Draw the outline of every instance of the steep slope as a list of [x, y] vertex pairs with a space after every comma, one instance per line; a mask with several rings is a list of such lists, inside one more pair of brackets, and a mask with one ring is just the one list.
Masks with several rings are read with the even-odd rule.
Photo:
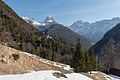
[[37, 29], [44, 32], [44, 31], [50, 27], [52, 26], [50, 25], [56, 24], [57, 24], [57, 23], [52, 16], [47, 16], [49, 17], [45, 17], [47, 18], [42, 22], [37, 21], [32, 18], [33, 19], [31, 19], [27, 17], [23, 17], [22, 19], [33, 26]]
[[105, 33], [109, 30], [113, 28], [116, 24], [120, 23], [120, 18], [118, 17], [108, 20], [103, 20], [92, 23], [80, 21], [78, 21], [74, 23], [70, 26], [69, 27], [71, 30], [86, 37], [91, 40], [95, 42], [96, 42], [102, 39]]
[[[29, 49], [33, 49], [31, 47], [33, 47], [33, 43], [35, 39], [35, 37], [42, 35], [42, 32], [41, 32], [34, 28], [30, 25], [28, 24], [19, 17], [12, 9], [3, 2], [0, 0], [0, 42], [1, 42], [7, 45], [14, 47], [18, 49], [20, 49], [19, 45], [23, 46], [24, 45], [27, 51], [27, 48], [29, 52], [31, 50]], [[25, 45], [29, 44], [30, 48], [29, 46], [29, 48]], [[21, 43], [23, 44], [20, 44]]]
[[99, 56], [99, 62], [100, 60], [99, 65], [102, 70], [104, 70], [114, 68], [120, 69], [120, 57], [119, 59], [120, 55], [120, 48], [119, 50], [120, 46], [120, 24], [117, 25], [110, 30], [106, 33], [102, 40], [101, 40], [92, 47], [96, 55]]
[[[16, 14], [10, 7], [1, 0], [0, 1], [0, 43], [14, 48], [19, 50], [27, 52], [38, 55], [38, 56], [52, 60], [70, 64], [69, 60], [71, 59], [72, 50], [73, 50], [72, 46], [69, 45], [65, 43], [63, 43], [60, 41], [54, 39], [46, 38], [46, 35], [45, 35], [40, 31], [35, 28], [29, 24], [27, 23]], [[50, 21], [51, 17], [48, 17], [45, 22], [48, 23], [53, 21]], [[65, 59], [66, 55], [69, 59], [65, 60], [66, 58]]]
[[62, 25], [58, 24], [54, 24], [56, 25], [52, 25], [46, 32], [46, 34], [47, 34], [54, 38], [58, 40], [61, 40], [70, 44], [75, 45], [78, 39], [79, 38], [80, 38], [82, 46], [84, 49], [88, 49], [92, 44], [92, 42], [83, 36], [80, 35], [75, 33], [66, 27]]
[[[8, 22], [6, 22], [8, 18], [9, 19], [12, 21], [15, 21], [13, 22], [17, 24], [16, 25], [20, 26], [26, 30], [27, 30], [33, 33], [38, 32], [40, 32], [38, 30], [32, 27], [28, 24], [23, 21], [10, 7], [3, 2], [1, 1], [3, 0], [0, 0], [0, 5], [1, 3], [0, 8], [0, 25], [3, 26]], [[8, 23], [10, 23], [9, 20]]]

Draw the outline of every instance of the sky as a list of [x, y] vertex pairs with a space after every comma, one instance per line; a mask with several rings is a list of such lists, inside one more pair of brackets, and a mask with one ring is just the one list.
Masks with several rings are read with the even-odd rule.
[[70, 25], [74, 22], [80, 20], [91, 22], [100, 21], [98, 20], [106, 19], [110, 19], [114, 17], [120, 17], [120, 0], [2, 0], [7, 4], [21, 17], [25, 16], [31, 18], [33, 18], [38, 21], [42, 22], [48, 16], [53, 16], [53, 17], [58, 23], [66, 25]]

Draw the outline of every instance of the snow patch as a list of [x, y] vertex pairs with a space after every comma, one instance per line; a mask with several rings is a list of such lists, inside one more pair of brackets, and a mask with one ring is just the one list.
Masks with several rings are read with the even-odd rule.
[[91, 71], [92, 74], [97, 74], [99, 72], [97, 71]]
[[[71, 65], [68, 65], [56, 62], [45, 59], [41, 58], [39, 60], [44, 63], [55, 66], [56, 67], [63, 68], [65, 70], [72, 70], [74, 69], [69, 66]], [[25, 52], [21, 52], [19, 53], [25, 54], [29, 56], [38, 57], [39, 59], [39, 56], [34, 55], [30, 53]]]
[[51, 65], [61, 68], [63, 68], [65, 70], [71, 70], [74, 69], [69, 66], [71, 65], [67, 65], [65, 64], [59, 63], [52, 61], [44, 59], [39, 59], [41, 62]]
[[66, 74], [64, 75], [68, 77], [66, 78], [62, 78], [64, 77], [57, 78], [54, 76], [53, 75], [54, 72], [58, 72], [59, 71], [46, 70], [44, 71], [40, 71], [34, 72], [36, 71], [29, 73], [23, 74], [9, 75], [0, 75], [0, 80], [93, 80], [89, 78], [88, 77], [81, 74], [76, 73]]
[[18, 52], [24, 54], [25, 54], [29, 56], [37, 57], [39, 57], [30, 53], [24, 52]]

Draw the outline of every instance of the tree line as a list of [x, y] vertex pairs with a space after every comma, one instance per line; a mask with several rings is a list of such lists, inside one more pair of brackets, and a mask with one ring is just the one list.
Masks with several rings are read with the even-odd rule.
[[91, 49], [87, 51], [83, 52], [82, 49], [82, 47], [80, 43], [80, 39], [79, 39], [74, 51], [72, 62], [71, 66], [73, 67], [75, 72], [90, 72], [96, 70], [96, 66], [97, 68], [96, 63], [96, 59], [94, 55], [94, 53]]

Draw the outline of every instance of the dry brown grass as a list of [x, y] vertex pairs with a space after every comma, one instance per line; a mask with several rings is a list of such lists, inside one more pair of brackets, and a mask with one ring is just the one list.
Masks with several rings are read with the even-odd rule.
[[[47, 70], [54, 70], [64, 72], [72, 73], [74, 71], [70, 70], [71, 71], [64, 70], [65, 65], [66, 66], [65, 64], [57, 63], [56, 64], [56, 65], [60, 65], [62, 66], [61, 68], [57, 67], [53, 66], [55, 65], [50, 65], [45, 63], [39, 60], [44, 58], [40, 58], [33, 56], [29, 56], [26, 54], [24, 54], [24, 52], [11, 48], [6, 46], [0, 45], [0, 75], [11, 74], [21, 74], [26, 73], [30, 71], [34, 71]], [[82, 73], [82, 74], [87, 76], [93, 79], [94, 80], [106, 80], [105, 74], [101, 72], [96, 73], [98, 74], [94, 74]], [[56, 76], [58, 77], [63, 76], [64, 76], [64, 75], [56, 73], [52, 74]], [[43, 59], [46, 61], [48, 61], [48, 63], [53, 64], [54, 64], [54, 61], [47, 60]], [[17, 56], [17, 58], [14, 58], [13, 55], [14, 53], [14, 56]], [[107, 77], [107, 78], [111, 80], [110, 77]], [[18, 56], [19, 54], [19, 58]]]
[[[65, 72], [73, 72], [71, 71], [67, 71], [58, 67], [53, 66], [42, 62], [39, 60], [40, 59], [34, 56], [28, 56], [27, 54], [23, 54], [25, 53], [18, 50], [16, 50], [12, 48], [6, 46], [0, 45], [0, 74], [20, 74], [29, 72], [30, 70], [33, 71], [48, 70], [55, 70]], [[16, 61], [12, 55], [13, 54], [19, 55], [19, 57]], [[5, 59], [5, 61], [3, 64], [2, 60]]]

